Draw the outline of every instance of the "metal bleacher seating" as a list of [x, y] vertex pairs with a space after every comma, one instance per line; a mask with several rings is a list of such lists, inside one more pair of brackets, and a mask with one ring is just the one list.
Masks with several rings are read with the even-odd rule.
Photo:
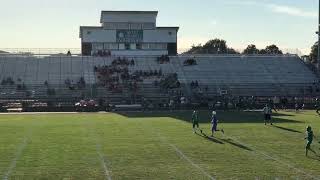
[[[193, 81], [198, 81], [201, 88], [208, 88], [207, 94], [211, 96], [219, 95], [219, 91], [223, 90], [227, 90], [229, 94], [236, 96], [292, 96], [315, 95], [306, 90], [314, 87], [318, 80], [315, 74], [303, 63], [299, 57], [291, 55], [277, 56], [240, 56], [206, 55], [183, 56], [172, 56], [169, 63], [160, 64], [156, 61], [157, 57], [152, 56], [138, 57], [128, 57], [129, 60], [134, 59], [135, 65], [129, 67], [129, 72], [132, 73], [139, 71], [161, 70], [164, 75], [169, 74], [176, 73], [181, 84], [181, 88], [184, 94], [191, 96], [192, 92], [189, 84]], [[52, 97], [57, 98], [81, 98], [85, 97], [96, 98], [113, 98], [118, 102], [130, 97], [130, 90], [125, 87], [122, 93], [113, 93], [102, 87], [95, 87], [98, 82], [97, 77], [94, 71], [95, 66], [109, 65], [116, 57], [47, 56], [47, 57], [24, 56], [20, 55], [10, 56], [6, 56], [0, 56], [0, 81], [10, 78], [16, 83], [13, 85], [6, 85], [2, 84], [0, 87], [1, 99], [6, 99], [10, 98], [14, 99], [33, 98], [44, 99]], [[162, 91], [158, 87], [154, 86], [154, 82], [158, 78], [145, 78], [139, 85], [139, 96], [158, 98], [170, 96]], [[65, 82], [68, 78], [75, 85], [82, 76], [85, 80], [86, 88], [79, 90], [71, 90], [65, 86]], [[191, 58], [195, 59], [198, 65], [185, 66], [184, 61]], [[16, 90], [17, 84], [25, 84], [27, 90]], [[47, 90], [51, 88], [56, 90], [54, 95], [48, 95]]]

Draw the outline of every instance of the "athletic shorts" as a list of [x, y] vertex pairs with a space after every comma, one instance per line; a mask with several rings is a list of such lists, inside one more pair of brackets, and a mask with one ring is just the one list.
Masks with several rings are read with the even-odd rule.
[[193, 128], [195, 128], [195, 126], [199, 127], [199, 123], [197, 122], [193, 122]]
[[265, 114], [264, 116], [265, 120], [271, 120], [271, 115], [269, 114]]
[[213, 124], [211, 131], [212, 130], [213, 131], [217, 131], [217, 124]]
[[313, 141], [307, 141], [306, 149], [310, 149], [312, 142]]

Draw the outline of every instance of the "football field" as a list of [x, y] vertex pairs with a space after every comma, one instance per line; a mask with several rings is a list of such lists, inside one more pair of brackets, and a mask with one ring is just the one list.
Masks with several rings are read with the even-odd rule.
[[[305, 130], [307, 125], [311, 125], [316, 137], [320, 136], [320, 118], [314, 111], [292, 112], [279, 112], [273, 117], [275, 122], [274, 126], [264, 125], [262, 113], [253, 112], [218, 112], [219, 127], [225, 129], [225, 134], [218, 132], [214, 138], [209, 137], [210, 133], [210, 111], [200, 111], [201, 127], [204, 133], [195, 134], [192, 132], [191, 111], [181, 111], [179, 112], [159, 112], [101, 113], [41, 114], [0, 115], [0, 179], [128, 179], [198, 179], [320, 179], [320, 157], [311, 153], [309, 157], [305, 157]], [[320, 154], [320, 149], [319, 139], [315, 139], [311, 147]]]

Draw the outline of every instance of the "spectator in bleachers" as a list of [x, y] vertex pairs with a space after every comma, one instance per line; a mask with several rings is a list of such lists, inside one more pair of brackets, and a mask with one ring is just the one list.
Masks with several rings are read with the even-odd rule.
[[1, 85], [13, 85], [16, 83], [11, 79], [13, 78], [9, 77], [7, 78], [2, 80]]
[[198, 81], [196, 79], [195, 83], [195, 87], [199, 87]]
[[170, 61], [170, 59], [168, 55], [163, 55], [159, 57], [158, 56], [157, 61], [160, 65], [161, 64], [169, 63]]
[[192, 81], [190, 85], [192, 89], [193, 87], [194, 89], [194, 82]]
[[197, 63], [195, 59], [191, 58], [186, 60], [185, 60], [183, 64], [186, 66], [197, 65]]

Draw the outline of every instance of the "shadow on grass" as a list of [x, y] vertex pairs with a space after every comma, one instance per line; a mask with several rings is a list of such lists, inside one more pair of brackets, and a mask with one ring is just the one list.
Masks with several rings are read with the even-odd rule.
[[207, 135], [204, 133], [198, 133], [196, 132], [195, 134], [203, 138], [204, 138], [209, 141], [219, 144], [229, 144], [235, 146], [235, 147], [243, 149], [248, 151], [252, 151], [252, 149], [250, 149], [250, 148], [236, 142], [235, 142], [231, 139], [230, 138], [226, 139], [222, 139], [215, 137], [211, 137]]
[[223, 142], [219, 140], [214, 138], [215, 137], [210, 137], [208, 136], [204, 133], [200, 133], [196, 132], [195, 134], [203, 138], [204, 138], [209, 141], [219, 144], [225, 144]]
[[320, 161], [320, 155], [317, 154], [313, 152], [313, 153], [315, 157], [309, 155], [308, 157], [307, 155], [307, 158], [318, 161]]
[[[233, 111], [218, 111], [218, 119], [219, 119], [221, 123], [262, 123], [264, 122], [264, 118], [262, 113], [260, 112], [253, 112]], [[172, 112], [168, 111], [159, 111], [155, 112], [118, 112], [118, 114], [129, 118], [148, 118], [167, 117], [176, 119], [188, 122], [191, 122], [191, 119], [192, 111], [176, 111]], [[275, 113], [272, 119], [274, 123], [302, 123], [302, 122], [290, 119], [290, 115], [278, 113]], [[200, 123], [209, 123], [211, 120], [211, 111], [199, 111], [199, 119]]]
[[291, 132], [296, 133], [302, 134], [303, 132], [296, 130], [288, 128], [282, 127], [275, 125], [271, 126], [282, 130], [283, 130]]
[[236, 147], [249, 151], [254, 151], [252, 149], [246, 146], [236, 142], [233, 142], [235, 141], [229, 138], [227, 139], [222, 139], [216, 138], [223, 142], [227, 143]]

